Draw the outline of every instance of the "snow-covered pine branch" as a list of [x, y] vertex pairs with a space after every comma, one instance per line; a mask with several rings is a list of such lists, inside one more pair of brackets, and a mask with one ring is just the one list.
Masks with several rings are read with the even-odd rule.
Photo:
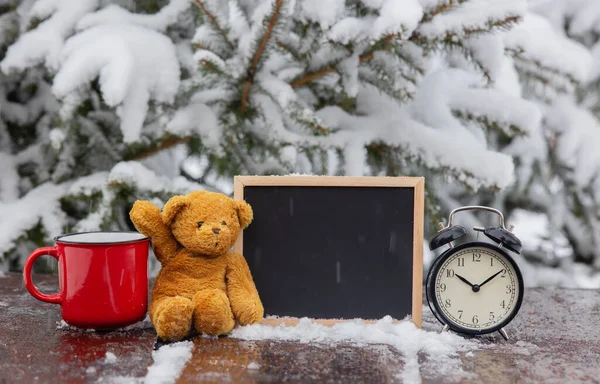
[[[0, 8], [0, 162], [0, 214], [12, 218], [1, 223], [3, 234], [0, 238], [0, 270], [22, 267], [24, 259], [34, 247], [51, 243], [52, 236], [69, 231], [108, 229], [130, 229], [128, 209], [135, 198], [151, 198], [159, 205], [172, 195], [198, 189], [217, 189], [222, 181], [205, 165], [195, 165], [193, 171], [188, 169], [188, 151], [160, 128], [161, 104], [172, 103], [178, 90], [181, 76], [179, 60], [185, 61], [185, 51], [170, 24], [181, 28], [194, 21], [179, 18], [192, 5], [186, 0], [172, 1], [154, 14], [137, 14], [111, 4], [95, 12], [98, 2], [64, 2], [40, 0], [36, 2], [11, 2]], [[226, 184], [223, 192], [229, 193]]]
[[600, 27], [600, 8], [596, 2], [584, 0], [542, 0], [533, 3], [521, 24], [502, 37], [513, 59], [514, 68], [522, 85], [523, 95], [539, 104], [543, 122], [540, 132], [513, 140], [504, 150], [515, 158], [519, 165], [516, 170], [517, 180], [514, 188], [507, 192], [505, 203], [510, 206], [534, 210], [545, 216], [548, 223], [545, 234], [547, 238], [539, 243], [539, 248], [533, 247], [526, 249], [525, 256], [529, 261], [573, 268], [572, 262], [582, 262], [598, 270], [600, 266], [600, 239], [598, 235], [600, 220], [598, 210], [600, 157], [596, 154], [599, 143], [600, 115], [597, 106], [599, 87], [597, 71], [599, 57], [594, 54], [598, 45], [598, 31]]
[[545, 212], [555, 225], [553, 230], [568, 237], [581, 261], [598, 250], [598, 242], [576, 232], [592, 233], [600, 222], [596, 216], [599, 160], [594, 154], [600, 99], [600, 73], [594, 64], [600, 56], [597, 40], [598, 24], [593, 0], [540, 0], [536, 6], [525, 0], [188, 0], [115, 2], [38, 0], [13, 6], [1, 15], [0, 50], [0, 160], [5, 164], [0, 181], [0, 202], [7, 211], [27, 202], [30, 196], [42, 199], [41, 188], [58, 188], [47, 197], [46, 206], [60, 209], [54, 228], [34, 211], [10, 238], [11, 255], [35, 236], [35, 227], [49, 237], [60, 229], [128, 228], [126, 213], [134, 198], [152, 198], [158, 203], [171, 194], [196, 188], [217, 188], [228, 193], [231, 175], [299, 173], [364, 175], [425, 175], [427, 182], [427, 212], [432, 220], [460, 203], [492, 204], [501, 208], [521, 207]]
[[[47, 17], [40, 25], [43, 32], [62, 20], [61, 27], [49, 34], [57, 43], [50, 49], [36, 52], [36, 61], [28, 59], [27, 44], [41, 34], [37, 28], [25, 32], [8, 52], [1, 65], [4, 72], [23, 71], [44, 61], [53, 77], [52, 92], [62, 102], [60, 118], [68, 124], [53, 130], [54, 137], [62, 137], [51, 179], [62, 183], [74, 177], [85, 177], [95, 165], [108, 172], [122, 160], [137, 160], [157, 155], [180, 144], [194, 145], [194, 136], [225, 174], [239, 173], [337, 172], [339, 167], [330, 161], [339, 153], [345, 174], [408, 172], [416, 170], [405, 161], [414, 161], [434, 172], [442, 172], [474, 188], [485, 187], [503, 188], [512, 181], [512, 159], [489, 147], [486, 137], [489, 128], [509, 137], [533, 131], [537, 121], [536, 111], [515, 96], [503, 94], [471, 75], [485, 65], [466, 66], [484, 45], [475, 41], [522, 17], [523, 2], [458, 1], [420, 2], [415, 0], [399, 3], [390, 0], [347, 3], [337, 0], [326, 5], [313, 1], [266, 0], [259, 2], [193, 0], [172, 0], [154, 14], [140, 14], [113, 4], [96, 9], [98, 3], [90, 2], [70, 10], [50, 0], [38, 0], [30, 15]], [[169, 26], [183, 19], [190, 27], [187, 41], [195, 46], [193, 56], [186, 56], [181, 48], [183, 39], [168, 34]], [[386, 145], [388, 169], [369, 169], [369, 147], [375, 143]], [[452, 147], [466, 155], [458, 157], [448, 150], [448, 142], [459, 137]], [[458, 60], [455, 45], [462, 44], [465, 61]], [[85, 160], [81, 157], [93, 147], [99, 155]], [[483, 161], [495, 165], [494, 173], [478, 166]], [[189, 62], [191, 57], [197, 64], [197, 72]], [[491, 68], [481, 73], [490, 79]]]
[[548, 20], [541, 16], [533, 13], [528, 13], [522, 23], [504, 36], [505, 48], [514, 55], [515, 64], [522, 75], [529, 89], [534, 92], [536, 98], [551, 100], [556, 95], [573, 93], [575, 88], [586, 81], [592, 62], [589, 50], [577, 42], [566, 37], [552, 26]]
[[[413, 1], [400, 4], [389, 1], [361, 4], [362, 15], [357, 16], [342, 2], [332, 2], [329, 9], [319, 11], [319, 4], [308, 1], [297, 3], [285, 23], [281, 20], [281, 32], [274, 39], [269, 30], [286, 15], [279, 15], [286, 1], [261, 2], [257, 7], [241, 7], [235, 2], [228, 3], [233, 8], [228, 19], [224, 10], [215, 8], [211, 11], [208, 3], [196, 1], [208, 21], [198, 29], [194, 40], [201, 48], [194, 54], [197, 61], [212, 78], [209, 82], [195, 81], [201, 93], [215, 87], [230, 95], [228, 109], [219, 101], [214, 102], [213, 114], [204, 112], [209, 127], [198, 121], [199, 113], [191, 113], [210, 104], [193, 104], [199, 108], [186, 107], [176, 114], [172, 127], [191, 129], [195, 120], [196, 130], [213, 144], [215, 136], [228, 137], [232, 152], [249, 151], [244, 143], [238, 143], [234, 135], [221, 134], [208, 138], [206, 132], [242, 132], [263, 143], [257, 151], [255, 160], [248, 156], [238, 161], [242, 166], [272, 159], [286, 165], [279, 172], [288, 172], [295, 161], [307, 164], [302, 155], [319, 147], [325, 151], [341, 151], [350, 146], [357, 149], [358, 164], [365, 164], [366, 148], [373, 141], [389, 141], [390, 134], [379, 135], [373, 125], [382, 126], [375, 116], [372, 123], [351, 129], [348, 120], [339, 126], [328, 126], [318, 114], [332, 109], [325, 106], [338, 105], [352, 116], [362, 114], [360, 93], [371, 87], [379, 89], [396, 102], [389, 104], [389, 111], [376, 111], [381, 115], [397, 115], [402, 109], [413, 110], [419, 105], [411, 102], [427, 76], [443, 72], [448, 64], [435, 68], [437, 59], [444, 60], [444, 48], [452, 48], [446, 41], [463, 39], [471, 57], [475, 57], [476, 48], [485, 45], [474, 40], [487, 33], [493, 33], [497, 26], [513, 24], [524, 12], [524, 2], [493, 3], [489, 8], [480, 2], [430, 4], [427, 14], [419, 2]], [[507, 95], [496, 96], [481, 82], [481, 100], [489, 100], [502, 112], [509, 105], [513, 112], [508, 119], [501, 113], [487, 117], [493, 110], [464, 101], [438, 107], [448, 109], [447, 120], [435, 122], [439, 126], [453, 126], [464, 129], [459, 120], [472, 120], [508, 135], [524, 134], [533, 130], [540, 116], [531, 106], [521, 107], [520, 99]], [[470, 169], [468, 160], [457, 164], [446, 164], [435, 159], [445, 156], [446, 149], [431, 145], [411, 153], [427, 160], [426, 164], [433, 169], [445, 168], [460, 179], [474, 186], [502, 187], [511, 182], [512, 165], [509, 158], [498, 163], [505, 164], [494, 179], [473, 176], [482, 172]], [[278, 151], [282, 146], [296, 148], [285, 152], [285, 162]], [[460, 29], [460, 18], [467, 18], [469, 27]], [[496, 44], [502, 60], [503, 50], [502, 41], [496, 40]], [[264, 61], [264, 68], [253, 68], [259, 58]], [[196, 118], [185, 125], [183, 115]], [[441, 39], [444, 33], [453, 35], [453, 39]], [[426, 56], [429, 49], [442, 54]], [[246, 99], [250, 100], [249, 111], [245, 113]], [[364, 169], [359, 166], [353, 172], [363, 173]], [[413, 112], [397, 117], [401, 121]], [[170, 128], [172, 132], [185, 133], [179, 129]], [[231, 46], [239, 46], [238, 51], [230, 50]], [[235, 111], [236, 105], [241, 106], [241, 111]], [[477, 144], [486, 146], [485, 139]], [[482, 154], [494, 152], [483, 149]]]

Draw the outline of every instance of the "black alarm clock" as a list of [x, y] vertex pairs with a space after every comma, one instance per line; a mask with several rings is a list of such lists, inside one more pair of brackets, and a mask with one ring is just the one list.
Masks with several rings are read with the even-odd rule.
[[[450, 213], [447, 226], [440, 222], [440, 230], [430, 239], [429, 248], [433, 250], [445, 245], [449, 247], [433, 261], [426, 278], [426, 295], [429, 306], [434, 315], [444, 326], [442, 331], [451, 330], [455, 332], [470, 335], [481, 335], [497, 331], [508, 341], [508, 336], [504, 328], [517, 315], [523, 299], [524, 289], [523, 278], [520, 269], [508, 252], [520, 253], [522, 248], [521, 241], [512, 233], [513, 227], [505, 228], [503, 215], [499, 210], [484, 206], [465, 206], [455, 209]], [[499, 217], [499, 226], [486, 228], [473, 226], [474, 231], [483, 232], [493, 243], [477, 241], [454, 245], [453, 242], [467, 234], [467, 228], [453, 223], [453, 216], [460, 211], [477, 209], [496, 213]]]

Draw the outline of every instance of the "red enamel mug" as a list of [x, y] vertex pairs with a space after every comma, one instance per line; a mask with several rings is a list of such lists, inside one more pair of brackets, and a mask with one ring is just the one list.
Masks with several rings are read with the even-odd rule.
[[[148, 274], [149, 238], [137, 232], [107, 232], [99, 231], [67, 234], [53, 238], [57, 246], [38, 248], [29, 255], [24, 266], [24, 282], [27, 289], [33, 297], [44, 302], [60, 304], [62, 317], [65, 322], [75, 327], [87, 329], [110, 330], [133, 324], [145, 318], [148, 302]], [[41, 293], [34, 285], [31, 275], [33, 265], [36, 259], [44, 255], [50, 255], [58, 261], [59, 292], [52, 294]]]

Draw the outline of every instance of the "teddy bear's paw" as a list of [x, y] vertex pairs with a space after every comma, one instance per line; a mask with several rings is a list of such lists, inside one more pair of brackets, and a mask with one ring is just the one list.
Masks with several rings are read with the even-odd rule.
[[151, 235], [151, 234], [158, 224], [162, 224], [161, 213], [159, 208], [150, 202], [145, 200], [137, 200], [130, 211], [130, 218], [137, 230], [146, 235]]
[[229, 333], [233, 328], [235, 324], [228, 297], [223, 291], [216, 289], [205, 289], [195, 294], [193, 299], [194, 305], [194, 327], [198, 333], [210, 335], [223, 335]]
[[263, 306], [259, 303], [253, 301], [249, 301], [238, 310], [237, 316], [237, 320], [239, 324], [243, 326], [253, 324], [259, 322], [263, 318], [264, 312]]
[[189, 335], [192, 326], [193, 308], [192, 300], [182, 297], [176, 296], [162, 299], [160, 303], [156, 308], [156, 313], [154, 317], [154, 327], [159, 337], [166, 341], [173, 341], [180, 340]]

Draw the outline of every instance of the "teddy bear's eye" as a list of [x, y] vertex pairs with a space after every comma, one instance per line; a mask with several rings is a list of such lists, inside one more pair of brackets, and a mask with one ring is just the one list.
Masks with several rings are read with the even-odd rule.
[[200, 220], [197, 224], [197, 227], [200, 228], [202, 226], [203, 222], [201, 221]]
[[226, 225], [226, 222], [224, 221], [223, 220], [221, 224], [223, 225]]

